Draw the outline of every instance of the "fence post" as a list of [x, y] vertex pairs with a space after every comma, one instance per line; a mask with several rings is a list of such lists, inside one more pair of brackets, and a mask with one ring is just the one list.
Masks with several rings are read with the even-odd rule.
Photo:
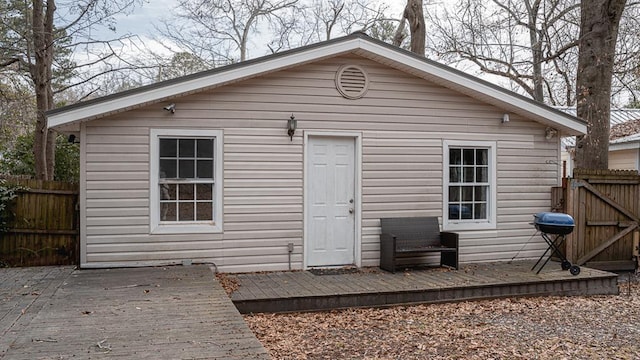
[[[565, 201], [564, 202], [564, 212], [570, 215], [575, 219], [574, 204], [574, 192], [573, 179], [568, 179], [566, 186], [563, 188]], [[565, 236], [565, 254], [568, 260], [572, 262], [575, 258], [575, 245], [574, 241], [576, 232], [575, 231]]]

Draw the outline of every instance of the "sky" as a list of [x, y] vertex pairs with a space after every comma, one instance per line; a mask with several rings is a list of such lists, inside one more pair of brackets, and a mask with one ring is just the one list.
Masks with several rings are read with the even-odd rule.
[[[156, 43], [154, 38], [159, 35], [155, 29], [153, 24], [158, 24], [161, 19], [169, 17], [173, 9], [179, 4], [179, 0], [144, 0], [143, 4], [135, 8], [131, 14], [121, 14], [116, 17], [116, 35], [135, 34], [149, 47], [153, 50], [161, 52], [166, 51], [161, 45]], [[390, 7], [390, 14], [399, 17], [407, 0], [377, 0], [381, 3], [383, 3]], [[114, 37], [111, 32], [104, 37]], [[255, 55], [260, 56], [260, 51], [256, 51]], [[433, 0], [428, 3], [435, 3]], [[261, 43], [257, 40], [256, 44]], [[452, 0], [443, 0], [447, 2]], [[441, 3], [442, 0], [436, 1]]]
[[[123, 36], [129, 34], [137, 35], [143, 43], [155, 51], [160, 52], [165, 51], [163, 47], [153, 39], [158, 35], [153, 24], [158, 24], [160, 20], [169, 16], [178, 3], [178, 0], [146, 0], [142, 5], [137, 7], [129, 14], [119, 14], [116, 18], [116, 23], [115, 27], [117, 36]], [[110, 32], [104, 36], [114, 36]]]
[[147, 0], [140, 6], [135, 8], [131, 14], [121, 14], [116, 17], [116, 30], [118, 34], [124, 34], [128, 33], [137, 34], [141, 36], [148, 36], [154, 33], [153, 23], [157, 23], [161, 19], [170, 15], [172, 10], [177, 6], [178, 2], [177, 0]]

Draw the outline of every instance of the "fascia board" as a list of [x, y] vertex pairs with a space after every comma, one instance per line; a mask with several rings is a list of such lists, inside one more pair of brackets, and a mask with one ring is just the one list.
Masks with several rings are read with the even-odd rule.
[[638, 140], [634, 140], [636, 141], [617, 143], [613, 143], [609, 145], [609, 151], [618, 151], [623, 150], [636, 149], [640, 148], [640, 143]]
[[361, 40], [357, 38], [340, 42], [332, 43], [322, 47], [316, 47], [279, 57], [265, 59], [244, 67], [239, 67], [205, 76], [174, 83], [123, 96], [110, 99], [48, 115], [48, 128], [54, 128], [78, 121], [95, 118], [107, 114], [115, 113], [125, 110], [187, 94], [233, 82], [257, 76], [289, 67], [334, 56], [351, 51], [356, 48]]

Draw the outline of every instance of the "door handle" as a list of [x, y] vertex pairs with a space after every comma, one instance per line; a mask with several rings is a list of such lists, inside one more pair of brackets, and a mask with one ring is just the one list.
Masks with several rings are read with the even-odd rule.
[[354, 210], [353, 208], [349, 208], [349, 213], [352, 214], [353, 214]]

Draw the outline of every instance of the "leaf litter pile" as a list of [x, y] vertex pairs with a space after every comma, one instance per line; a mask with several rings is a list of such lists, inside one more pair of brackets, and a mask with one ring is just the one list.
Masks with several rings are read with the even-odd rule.
[[477, 359], [640, 359], [640, 284], [622, 282], [620, 295], [614, 296], [513, 298], [453, 303], [393, 307], [381, 309], [350, 309], [331, 312], [245, 315], [245, 319], [249, 326], [274, 359], [449, 359], [454, 358]]

